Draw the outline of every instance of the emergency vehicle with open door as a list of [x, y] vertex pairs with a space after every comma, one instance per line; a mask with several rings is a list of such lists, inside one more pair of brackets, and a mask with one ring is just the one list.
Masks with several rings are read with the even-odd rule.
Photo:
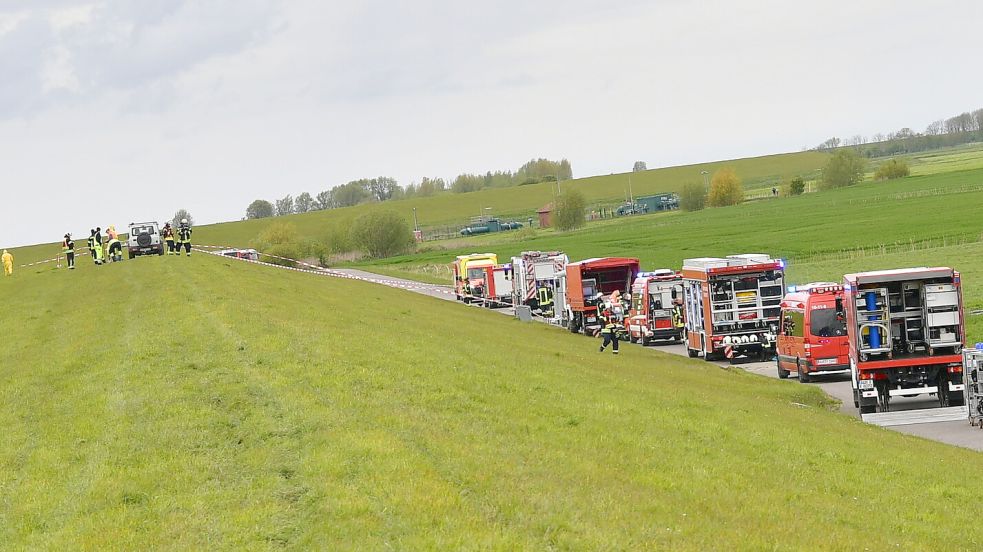
[[[493, 253], [485, 253], [481, 254], [474, 253], [470, 254], [457, 256], [452, 266], [453, 271], [456, 299], [468, 303], [485, 296], [487, 282], [489, 274], [485, 268], [492, 268], [498, 264], [497, 255]], [[466, 293], [464, 289], [466, 278], [470, 287], [470, 294]]]
[[844, 276], [844, 289], [852, 382], [855, 402], [862, 414], [889, 411], [892, 399], [899, 397], [916, 397], [920, 395], [935, 395], [940, 407], [961, 406], [964, 401], [964, 386], [961, 349], [965, 341], [965, 324], [960, 273], [948, 267], [920, 267], [849, 274]]
[[590, 335], [601, 329], [600, 314], [604, 297], [609, 296], [616, 291], [623, 295], [630, 293], [632, 283], [638, 275], [640, 264], [637, 258], [608, 257], [604, 258], [594, 258], [566, 264], [564, 284], [566, 299], [565, 309], [568, 317], [568, 329], [573, 333], [581, 332]]
[[687, 349], [690, 357], [702, 356], [707, 360], [727, 359], [734, 363], [735, 359], [756, 357], [764, 360], [774, 353], [784, 291], [784, 262], [763, 254], [740, 254], [719, 258], [710, 257], [686, 259], [682, 268]]
[[566, 254], [556, 251], [545, 252], [539, 251], [526, 251], [512, 258], [513, 284], [513, 304], [529, 306], [532, 312], [552, 323], [561, 323], [565, 320], [564, 309], [555, 307], [564, 305], [561, 282], [567, 264], [569, 260]]
[[[504, 265], [482, 266], [481, 269], [483, 276], [481, 280], [483, 285], [477, 292], [475, 301], [488, 308], [498, 308], [511, 307], [514, 289], [513, 274], [513, 269], [511, 264]], [[472, 283], [473, 295], [474, 290]]]
[[779, 378], [786, 379], [790, 374], [797, 374], [800, 382], [807, 383], [814, 376], [849, 373], [849, 347], [844, 306], [844, 293], [842, 284], [827, 282], [819, 282], [795, 286], [788, 286], [788, 291], [781, 303], [781, 319], [777, 340], [777, 366]]
[[684, 336], [683, 316], [682, 311], [683, 295], [682, 278], [681, 274], [669, 269], [661, 269], [654, 271], [640, 273], [633, 283], [631, 290], [631, 306], [626, 325], [630, 340], [645, 345], [652, 341], [658, 340], [681, 341]]

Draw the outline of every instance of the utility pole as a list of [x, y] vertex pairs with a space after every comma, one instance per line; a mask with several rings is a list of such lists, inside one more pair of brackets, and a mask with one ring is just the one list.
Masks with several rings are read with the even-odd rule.
[[414, 227], [415, 230], [419, 231], [419, 226], [417, 216], [417, 208], [413, 207]]
[[633, 195], [631, 183], [631, 175], [629, 172], [628, 179], [628, 187], [629, 199], [629, 203], [633, 205], [634, 203], [633, 199]]
[[705, 170], [704, 169], [701, 173], [703, 177], [705, 185], [705, 193], [709, 194], [709, 180], [708, 178], [709, 172]]

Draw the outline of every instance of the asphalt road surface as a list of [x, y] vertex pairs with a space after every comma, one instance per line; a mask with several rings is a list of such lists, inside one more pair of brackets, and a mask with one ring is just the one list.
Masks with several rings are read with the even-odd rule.
[[[983, 451], [983, 430], [970, 426], [968, 420], [935, 422], [892, 426], [888, 429], [974, 450]], [[379, 275], [352, 269], [343, 269], [335, 272], [342, 272], [354, 277], [446, 300], [455, 300], [452, 287], [447, 286], [422, 283]], [[859, 418], [858, 410], [853, 407], [853, 397], [849, 374], [815, 377], [811, 383], [801, 384], [793, 377], [788, 378], [791, 385], [816, 385], [829, 395], [841, 402], [840, 411], [844, 414]], [[927, 397], [907, 398], [899, 397], [892, 399], [891, 405], [892, 411], [938, 408], [935, 397]], [[737, 365], [748, 372], [771, 378], [778, 378], [775, 362], [749, 362]], [[680, 344], [649, 345], [647, 349], [683, 356], [687, 355], [685, 346]], [[495, 309], [493, 312], [512, 315], [512, 309]], [[726, 366], [728, 362], [715, 362], [719, 365]]]

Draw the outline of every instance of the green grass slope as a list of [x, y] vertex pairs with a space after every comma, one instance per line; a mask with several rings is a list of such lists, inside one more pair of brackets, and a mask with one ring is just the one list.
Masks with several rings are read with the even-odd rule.
[[5, 357], [0, 374], [0, 542], [11, 549], [387, 549], [855, 549], [981, 549], [969, 503], [981, 493], [982, 455], [873, 427], [832, 412], [818, 390], [628, 346], [619, 357], [597, 354], [597, 341], [476, 309], [376, 286], [198, 256], [189, 258], [149, 258], [99, 268], [84, 264], [76, 271], [21, 272], [0, 282]]
[[[555, 187], [554, 183], [481, 190], [476, 192], [460, 194], [447, 193], [427, 198], [418, 198], [274, 218], [234, 222], [198, 227], [195, 236], [204, 243], [238, 246], [244, 246], [273, 221], [288, 221], [295, 225], [303, 236], [320, 238], [333, 226], [348, 224], [359, 215], [378, 209], [392, 209], [412, 222], [414, 207], [421, 227], [461, 224], [482, 213], [485, 207], [492, 207], [491, 213], [505, 217], [520, 217], [535, 216], [535, 211], [552, 200]], [[631, 174], [632, 191], [637, 196], [660, 192], [679, 191], [686, 182], [702, 182], [701, 170], [713, 171], [724, 166], [734, 167], [749, 187], [769, 185], [783, 177], [799, 174], [816, 174], [816, 169], [824, 165], [827, 154], [815, 152], [800, 152], [651, 170]], [[583, 192], [590, 202], [617, 201], [627, 196], [628, 173], [577, 179], [561, 183], [563, 189], [573, 187]]]

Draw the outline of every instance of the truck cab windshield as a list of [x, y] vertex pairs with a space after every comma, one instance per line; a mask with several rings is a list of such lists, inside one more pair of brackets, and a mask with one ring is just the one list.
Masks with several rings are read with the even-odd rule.
[[819, 337], [846, 336], [846, 324], [843, 315], [838, 315], [835, 309], [829, 309], [819, 309], [811, 311], [811, 318], [810, 322], [811, 328], [811, 335]]

